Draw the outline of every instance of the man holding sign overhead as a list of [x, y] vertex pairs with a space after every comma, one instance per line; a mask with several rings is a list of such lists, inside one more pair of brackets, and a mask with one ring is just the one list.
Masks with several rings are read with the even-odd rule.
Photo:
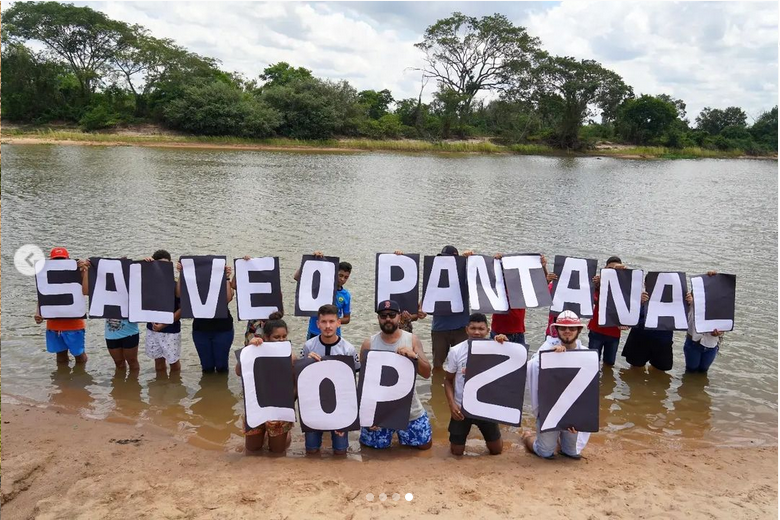
[[527, 432], [523, 432], [523, 440], [526, 447], [529, 451], [543, 458], [549, 459], [554, 457], [556, 447], [560, 442], [560, 453], [565, 456], [576, 459], [581, 458], [580, 453], [585, 446], [589, 437], [589, 433], [581, 433], [572, 427], [562, 430], [544, 431], [541, 414], [539, 384], [540, 362], [540, 355], [545, 352], [562, 353], [578, 350], [589, 350], [579, 341], [579, 336], [584, 326], [579, 317], [573, 311], [563, 311], [558, 316], [556, 320], [551, 326], [557, 329], [558, 338], [549, 337], [527, 364], [527, 384], [532, 404], [532, 410], [536, 420], [536, 435]]

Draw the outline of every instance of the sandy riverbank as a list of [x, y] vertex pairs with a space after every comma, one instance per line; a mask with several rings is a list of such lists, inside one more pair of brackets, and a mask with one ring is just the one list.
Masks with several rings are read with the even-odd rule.
[[568, 152], [540, 145], [499, 146], [484, 140], [475, 140], [434, 143], [413, 140], [379, 141], [353, 139], [333, 140], [324, 143], [296, 141], [281, 139], [266, 143], [239, 139], [222, 141], [205, 138], [200, 139], [178, 135], [139, 133], [95, 134], [94, 140], [89, 134], [75, 132], [53, 133], [47, 134], [3, 134], [0, 143], [25, 145], [36, 144], [48, 144], [94, 146], [133, 146], [175, 149], [284, 151], [316, 153], [334, 153], [379, 152], [484, 155], [531, 155], [561, 157], [576, 157], [634, 159], [648, 160], [659, 159], [698, 158], [715, 158], [777, 160], [777, 156], [759, 156], [735, 155], [731, 153], [699, 150], [694, 152], [678, 151], [661, 148], [638, 148], [626, 145], [602, 145], [586, 152]]
[[[456, 518], [510, 518], [542, 516], [546, 518], [711, 518], [748, 519], [777, 517], [777, 448], [652, 450], [627, 452], [596, 446], [586, 451], [587, 459], [544, 461], [527, 454], [519, 445], [512, 445], [501, 456], [476, 455], [457, 460], [447, 454], [446, 446], [435, 446], [431, 451], [419, 453], [401, 449], [344, 460], [262, 456], [245, 458], [242, 454], [203, 450], [174, 439], [168, 433], [132, 425], [94, 421], [56, 410], [16, 404], [3, 404], [2, 510], [4, 518], [349, 518], [423, 518], [448, 516]], [[409, 503], [402, 496], [410, 492], [415, 496]], [[393, 502], [392, 493], [401, 493], [401, 499]], [[365, 498], [369, 492], [376, 497], [371, 503]], [[380, 492], [388, 495], [387, 501], [379, 501]]]

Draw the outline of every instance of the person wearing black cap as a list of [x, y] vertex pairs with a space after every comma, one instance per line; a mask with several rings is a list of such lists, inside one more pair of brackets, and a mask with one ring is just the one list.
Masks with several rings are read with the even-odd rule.
[[[385, 300], [380, 302], [376, 310], [380, 327], [380, 331], [364, 341], [361, 346], [361, 352], [368, 350], [390, 351], [417, 360], [417, 374], [427, 379], [431, 374], [431, 366], [424, 354], [421, 342], [418, 337], [399, 328], [401, 307], [395, 300]], [[361, 445], [377, 449], [383, 449], [391, 446], [393, 433], [397, 433], [400, 444], [423, 450], [429, 449], [432, 444], [432, 431], [429, 418], [419, 398], [415, 387], [413, 394], [408, 426], [403, 430], [393, 430], [375, 426], [361, 429], [360, 441]]]
[[[466, 340], [468, 337], [465, 329], [468, 324], [469, 318], [469, 307], [467, 303], [464, 308], [463, 312], [456, 314], [444, 316], [433, 316], [431, 328], [431, 334], [433, 358], [433, 368], [438, 370], [442, 368], [450, 348]], [[451, 245], [447, 245], [443, 247], [439, 256], [459, 256], [458, 249]], [[473, 251], [466, 251], [463, 256], [469, 256]]]

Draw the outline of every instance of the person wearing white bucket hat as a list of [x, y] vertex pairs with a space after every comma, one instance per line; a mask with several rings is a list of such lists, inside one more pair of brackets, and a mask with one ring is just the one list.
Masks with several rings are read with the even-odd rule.
[[549, 336], [527, 364], [527, 386], [531, 399], [532, 409], [536, 422], [536, 435], [530, 432], [524, 432], [522, 437], [527, 450], [545, 459], [553, 459], [559, 440], [561, 455], [576, 459], [581, 458], [581, 452], [587, 443], [590, 434], [585, 432], [579, 432], [570, 427], [569, 430], [540, 432], [538, 388], [539, 362], [539, 352], [551, 350], [557, 352], [588, 349], [579, 341], [579, 336], [585, 326], [574, 312], [567, 310], [560, 313], [550, 326], [556, 329], [558, 337]]

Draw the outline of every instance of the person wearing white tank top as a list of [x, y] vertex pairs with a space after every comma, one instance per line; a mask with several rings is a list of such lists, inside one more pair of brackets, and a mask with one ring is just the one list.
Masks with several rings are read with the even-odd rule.
[[[378, 305], [377, 312], [381, 331], [373, 335], [364, 341], [361, 347], [361, 352], [367, 350], [375, 350], [390, 351], [417, 360], [417, 373], [424, 378], [429, 378], [431, 374], [431, 366], [424, 354], [421, 342], [417, 336], [399, 328], [400, 320], [400, 307], [398, 303], [392, 300], [385, 300]], [[393, 433], [397, 433], [400, 444], [423, 450], [431, 448], [432, 442], [432, 431], [428, 416], [420, 401], [415, 388], [413, 394], [412, 403], [410, 411], [410, 421], [406, 430], [393, 430], [375, 426], [361, 429], [360, 441], [361, 445], [377, 449], [389, 448], [392, 442]]]

